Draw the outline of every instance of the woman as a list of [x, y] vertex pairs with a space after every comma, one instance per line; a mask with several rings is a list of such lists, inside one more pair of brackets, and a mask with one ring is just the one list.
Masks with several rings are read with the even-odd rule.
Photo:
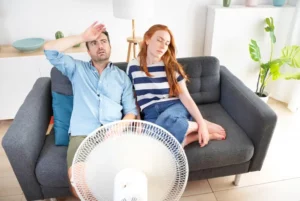
[[[161, 25], [154, 25], [145, 33], [140, 52], [137, 59], [132, 60], [128, 65], [127, 69], [127, 73], [133, 83], [137, 100], [137, 104], [143, 116], [143, 120], [154, 123], [164, 128], [174, 135], [177, 140], [185, 146], [190, 143], [198, 140], [201, 147], [205, 146], [209, 140], [224, 140], [226, 136], [225, 130], [220, 126], [211, 122], [204, 120], [197, 106], [191, 97], [186, 86], [187, 77], [181, 65], [177, 62], [175, 52], [175, 44], [173, 36], [167, 26]], [[190, 121], [192, 116], [196, 122]]]

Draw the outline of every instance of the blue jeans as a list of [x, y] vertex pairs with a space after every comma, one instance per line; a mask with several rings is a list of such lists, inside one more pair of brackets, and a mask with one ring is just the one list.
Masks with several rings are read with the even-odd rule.
[[180, 143], [182, 143], [185, 137], [188, 127], [188, 121], [191, 120], [191, 116], [184, 106], [181, 102], [180, 100], [175, 100], [173, 101], [169, 101], [156, 103], [150, 106], [145, 108], [142, 112], [143, 118], [143, 120], [151, 122], [156, 124], [162, 127], [171, 133], [179, 142]]

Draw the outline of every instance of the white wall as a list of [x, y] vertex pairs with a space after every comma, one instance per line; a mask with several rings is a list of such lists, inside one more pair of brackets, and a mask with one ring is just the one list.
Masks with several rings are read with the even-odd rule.
[[256, 40], [260, 49], [262, 60], [264, 63], [268, 61], [270, 56], [270, 38], [268, 33], [266, 33], [264, 29], [265, 25], [264, 19], [271, 16], [274, 20], [275, 29], [275, 33], [277, 40], [274, 47], [273, 58], [277, 58], [281, 55], [281, 50], [285, 45], [291, 29], [290, 28], [295, 10], [295, 6], [276, 7], [272, 6], [263, 6], [254, 8], [250, 8], [241, 6], [233, 6], [230, 8], [226, 8], [219, 6], [210, 6], [208, 12], [207, 20], [210, 25], [206, 27], [207, 34], [205, 42], [204, 54], [215, 56], [220, 60], [221, 65], [225, 66], [235, 75], [240, 79], [251, 89], [255, 91], [259, 69], [259, 64], [255, 62], [250, 58], [249, 49], [248, 47], [251, 40], [252, 39]]
[[[131, 33], [131, 21], [114, 18], [112, 10], [112, 0], [53, 0], [49, 1], [43, 0], [0, 0], [0, 44], [10, 44], [16, 40], [28, 37], [41, 37], [47, 40], [54, 39], [54, 35], [57, 30], [61, 30], [66, 36], [72, 34], [79, 34], [88, 26], [96, 20], [105, 23], [110, 34], [113, 48], [112, 53], [111, 60], [115, 62], [121, 61], [125, 61], [127, 53], [127, 44], [126, 39]], [[174, 34], [178, 48], [178, 57], [196, 56], [203, 55], [203, 51], [205, 30], [207, 5], [214, 4], [221, 4], [223, 0], [155, 0], [155, 18], [147, 20], [136, 20], [136, 34], [141, 36], [150, 26], [156, 23], [161, 23], [167, 25]], [[273, 0], [259, 0], [259, 4], [271, 4]], [[232, 4], [244, 4], [244, 0], [232, 0]]]
[[[291, 111], [296, 112], [300, 112], [300, 81], [298, 80], [288, 80], [279, 79], [281, 80], [272, 81], [270, 84], [268, 89], [271, 94], [272, 97], [276, 99], [284, 102], [288, 104], [288, 107]], [[289, 34], [286, 41], [286, 45], [300, 45], [300, 0], [294, 0], [290, 2], [291, 4], [296, 6], [296, 11], [293, 17], [293, 19], [289, 28]], [[294, 69], [287, 66], [284, 66], [282, 71], [285, 73], [299, 73], [300, 71], [299, 69]]]

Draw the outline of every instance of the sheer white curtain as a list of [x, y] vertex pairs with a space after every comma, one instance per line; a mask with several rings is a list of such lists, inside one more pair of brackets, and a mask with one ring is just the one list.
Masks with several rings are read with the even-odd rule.
[[[280, 101], [282, 101], [288, 104], [288, 108], [293, 112], [299, 112], [300, 110], [300, 80], [278, 80], [272, 84], [271, 88], [271, 92], [270, 96]], [[292, 20], [290, 28], [290, 34], [288, 38], [287, 39], [287, 44], [285, 45], [296, 45], [300, 46], [300, 0], [294, 0], [289, 2], [292, 5], [296, 5], [296, 11]], [[300, 72], [300, 69], [293, 69], [289, 67], [284, 67], [282, 72]]]

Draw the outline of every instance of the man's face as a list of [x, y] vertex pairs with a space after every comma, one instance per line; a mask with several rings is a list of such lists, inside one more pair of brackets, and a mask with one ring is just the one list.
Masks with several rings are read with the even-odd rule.
[[92, 60], [92, 61], [96, 62], [105, 61], [109, 60], [111, 52], [111, 47], [107, 37], [103, 32], [96, 40], [88, 42], [88, 46], [89, 48], [88, 52]]

